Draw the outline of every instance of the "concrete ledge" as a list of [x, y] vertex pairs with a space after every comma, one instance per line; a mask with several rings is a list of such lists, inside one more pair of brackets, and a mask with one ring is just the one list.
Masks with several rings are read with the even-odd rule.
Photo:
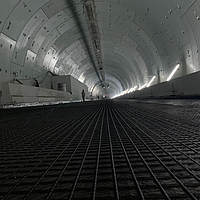
[[43, 102], [48, 102], [53, 101], [51, 102], [62, 101], [71, 101], [80, 100], [81, 98], [81, 94], [77, 95], [78, 94], [74, 95], [68, 92], [65, 92], [54, 90], [42, 88], [16, 84], [10, 83], [3, 83], [2, 87], [2, 91], [1, 104], [5, 105], [6, 104], [24, 103]]
[[165, 98], [168, 98], [173, 97], [173, 98], [177, 97], [182, 98], [194, 97], [192, 98], [199, 97], [200, 95], [200, 72], [196, 72], [196, 73], [191, 74], [178, 78], [174, 79], [170, 81], [151, 86], [152, 87], [147, 88], [124, 95], [118, 98]]

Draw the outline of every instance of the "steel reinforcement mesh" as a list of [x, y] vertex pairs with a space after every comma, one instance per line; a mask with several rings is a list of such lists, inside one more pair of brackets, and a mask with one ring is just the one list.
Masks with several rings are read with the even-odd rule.
[[174, 101], [102, 101], [67, 104], [39, 107], [0, 110], [0, 128], [1, 132], [0, 145], [0, 200], [10, 200], [87, 199], [152, 199], [157, 200], [170, 199], [177, 200], [200, 199], [200, 101], [179, 101]]

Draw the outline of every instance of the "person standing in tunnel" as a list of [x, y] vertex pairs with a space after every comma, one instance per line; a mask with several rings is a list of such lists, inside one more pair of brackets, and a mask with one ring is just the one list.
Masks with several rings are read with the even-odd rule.
[[37, 79], [35, 77], [34, 79], [34, 83], [35, 87], [39, 87], [39, 83]]
[[83, 89], [81, 93], [82, 95], [82, 99], [84, 103], [85, 100], [85, 93]]

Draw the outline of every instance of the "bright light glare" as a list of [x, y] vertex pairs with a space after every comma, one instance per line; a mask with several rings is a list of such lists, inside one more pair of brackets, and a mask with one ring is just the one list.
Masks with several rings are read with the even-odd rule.
[[167, 79], [167, 81], [170, 81], [173, 76], [180, 66], [180, 64], [178, 64], [175, 68]]
[[139, 90], [141, 90], [145, 88], [147, 84], [144, 84], [143, 86], [138, 89]]
[[148, 84], [147, 87], [148, 87], [152, 84], [156, 77], [155, 75]]
[[130, 89], [128, 89], [124, 91], [124, 94], [127, 94], [129, 90]]
[[135, 86], [135, 87], [128, 90], [128, 93], [130, 93], [136, 90], [137, 86]]
[[112, 97], [112, 99], [116, 98], [120, 96], [124, 95], [124, 92], [121, 93], [116, 95]]
[[128, 89], [119, 94], [116, 95], [112, 97], [112, 99], [116, 98], [125, 94], [127, 94], [136, 90], [137, 86], [133, 87], [135, 88]]

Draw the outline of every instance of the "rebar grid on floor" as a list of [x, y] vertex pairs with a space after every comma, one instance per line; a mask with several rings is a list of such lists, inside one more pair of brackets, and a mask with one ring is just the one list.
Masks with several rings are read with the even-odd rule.
[[0, 200], [28, 200], [35, 199], [39, 200], [66, 199], [157, 199], [185, 200], [190, 199], [200, 199], [200, 139], [199, 128], [200, 102], [191, 105], [186, 101], [181, 101], [179, 105], [177, 100], [170, 104], [157, 101], [152, 102], [124, 101], [101, 101], [28, 108], [0, 110], [0, 128], [1, 132], [0, 149]]

